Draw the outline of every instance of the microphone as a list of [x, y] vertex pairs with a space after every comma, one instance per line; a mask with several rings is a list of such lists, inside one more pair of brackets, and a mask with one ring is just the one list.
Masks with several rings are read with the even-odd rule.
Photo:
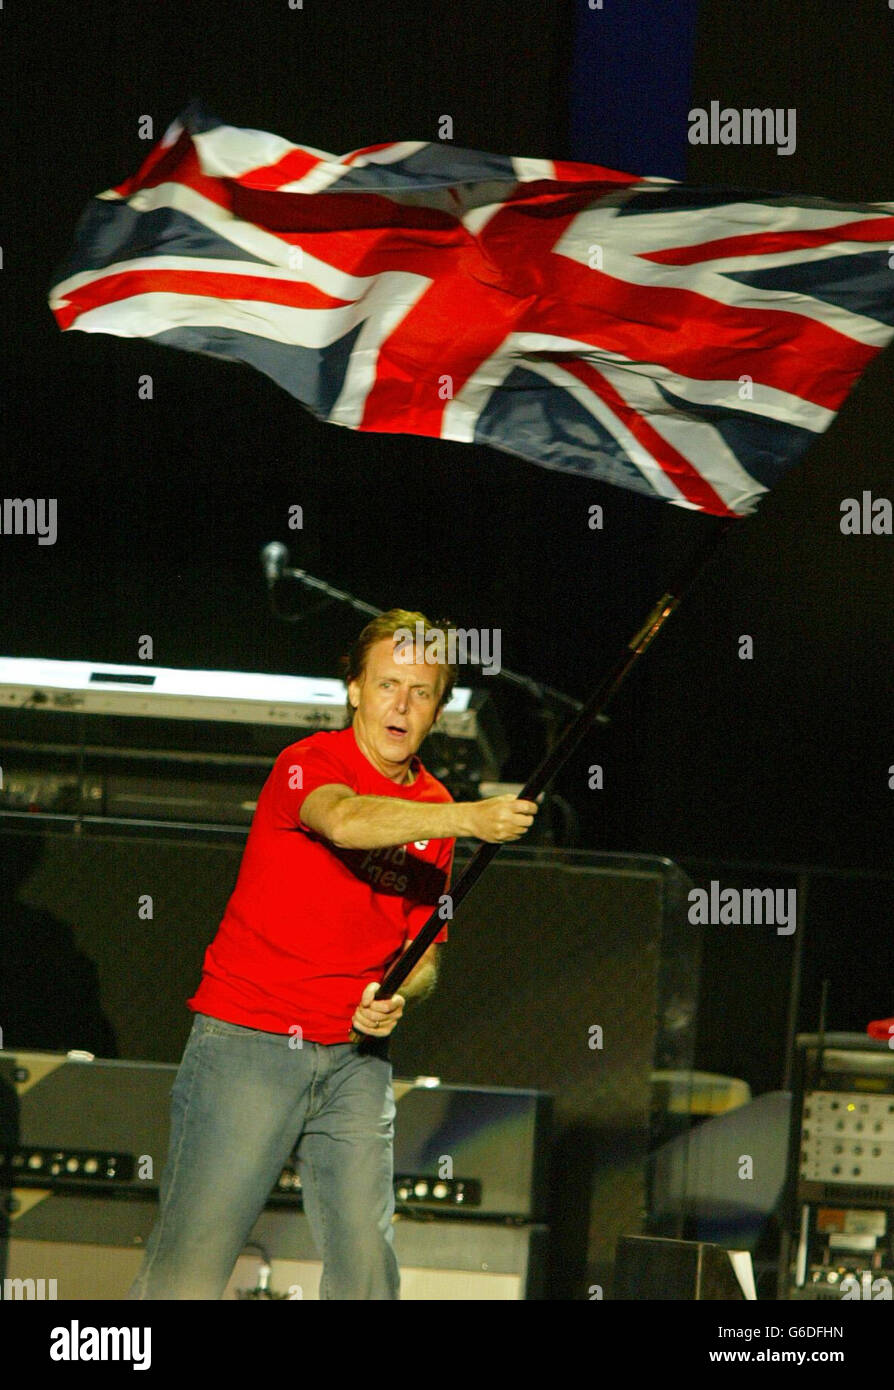
[[288, 563], [289, 555], [287, 548], [281, 542], [271, 542], [260, 551], [260, 558], [263, 568], [268, 588], [272, 589], [277, 580], [281, 577], [284, 566]]

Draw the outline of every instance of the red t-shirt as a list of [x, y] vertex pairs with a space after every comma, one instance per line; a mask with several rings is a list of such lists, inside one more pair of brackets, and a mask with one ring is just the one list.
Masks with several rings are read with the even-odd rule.
[[[323, 784], [344, 784], [359, 794], [397, 797], [412, 801], [451, 802], [449, 791], [414, 758], [411, 766], [416, 778], [411, 784], [396, 784], [378, 771], [359, 750], [351, 727], [337, 731], [318, 732], [285, 748], [279, 755], [259, 797], [234, 890], [216, 934], [205, 954], [201, 984], [187, 1004], [193, 1011], [252, 1028], [286, 1034], [297, 1024], [304, 1039], [327, 1044], [348, 1042], [352, 1018], [367, 982], [381, 979], [408, 939], [416, 936], [450, 885], [454, 839], [436, 839], [376, 850], [341, 850], [302, 824], [298, 814], [305, 796]], [[434, 940], [447, 941], [446, 926]]]

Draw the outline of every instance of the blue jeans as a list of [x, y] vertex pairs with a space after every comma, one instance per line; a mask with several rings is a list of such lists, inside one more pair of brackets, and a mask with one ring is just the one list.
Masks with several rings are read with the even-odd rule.
[[219, 1299], [254, 1225], [294, 1148], [301, 1181], [305, 1213], [323, 1264], [319, 1297], [327, 1299], [399, 1299], [400, 1280], [392, 1237], [394, 1099], [388, 1057], [360, 1052], [352, 1043], [325, 1045], [261, 1031], [196, 1014], [172, 1091], [172, 1119], [169, 1150], [160, 1185], [160, 1209], [139, 1272], [127, 1295], [129, 1299]]

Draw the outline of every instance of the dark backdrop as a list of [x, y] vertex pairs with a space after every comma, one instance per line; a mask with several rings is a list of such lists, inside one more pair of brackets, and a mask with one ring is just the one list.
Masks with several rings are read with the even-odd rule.
[[[362, 435], [318, 423], [260, 374], [131, 340], [57, 331], [44, 295], [87, 198], [134, 172], [150, 147], [137, 138], [139, 117], [152, 115], [157, 137], [193, 95], [234, 125], [256, 126], [335, 152], [386, 139], [436, 139], [439, 116], [453, 116], [455, 144], [521, 155], [569, 157], [566, 79], [575, 36], [572, 5], [538, 0], [491, 0], [479, 7], [309, 0], [296, 12], [283, 0], [135, 5], [35, 3], [3, 10], [7, 192], [0, 291], [7, 345], [0, 368], [7, 407], [2, 495], [58, 497], [60, 538], [53, 548], [26, 537], [0, 537], [0, 652], [133, 663], [141, 634], [152, 635], [156, 664], [328, 674], [356, 628], [355, 614], [335, 609], [290, 626], [269, 614], [256, 554], [268, 539], [290, 540], [295, 562], [379, 606], [418, 606], [466, 625], [501, 628], [504, 663], [583, 696], [709, 523], [682, 510], [480, 449], [408, 437]], [[864, 490], [894, 497], [890, 407], [894, 367], [891, 351], [876, 362], [833, 426], [752, 519], [740, 526], [617, 702], [612, 729], [587, 741], [562, 774], [559, 786], [580, 814], [582, 844], [596, 848], [872, 868], [888, 865], [894, 792], [889, 789], [893, 538], [840, 536], [839, 502]], [[700, 8], [692, 103], [796, 107], [798, 151], [788, 159], [763, 148], [692, 148], [688, 178], [849, 198], [894, 199], [894, 114], [889, 97], [894, 17], [879, 0], [832, 6], [710, 0]], [[537, 750], [541, 725], [523, 699], [500, 697], [514, 751], [506, 774], [522, 779]], [[605, 790], [587, 791], [587, 767], [605, 763]], [[304, 531], [289, 537], [286, 509], [304, 507]], [[590, 504], [604, 505], [605, 530], [588, 530]], [[137, 378], [151, 373], [155, 399], [137, 400]], [[738, 636], [754, 637], [754, 661], [737, 659]], [[867, 1016], [894, 1007], [882, 987]]]

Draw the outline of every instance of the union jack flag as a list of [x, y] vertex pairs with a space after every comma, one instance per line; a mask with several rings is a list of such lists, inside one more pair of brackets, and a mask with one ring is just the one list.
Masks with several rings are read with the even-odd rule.
[[595, 165], [501, 156], [426, 142], [376, 144], [339, 157], [261, 131], [227, 126], [194, 102], [169, 128], [136, 175], [92, 200], [79, 221], [74, 249], [54, 282], [49, 303], [61, 328], [133, 337], [247, 363], [271, 377], [321, 419], [357, 430], [408, 433], [490, 445], [547, 467], [592, 476], [693, 509], [724, 516], [747, 514], [829, 423], [866, 367], [894, 336], [894, 203], [855, 204], [637, 177]]

